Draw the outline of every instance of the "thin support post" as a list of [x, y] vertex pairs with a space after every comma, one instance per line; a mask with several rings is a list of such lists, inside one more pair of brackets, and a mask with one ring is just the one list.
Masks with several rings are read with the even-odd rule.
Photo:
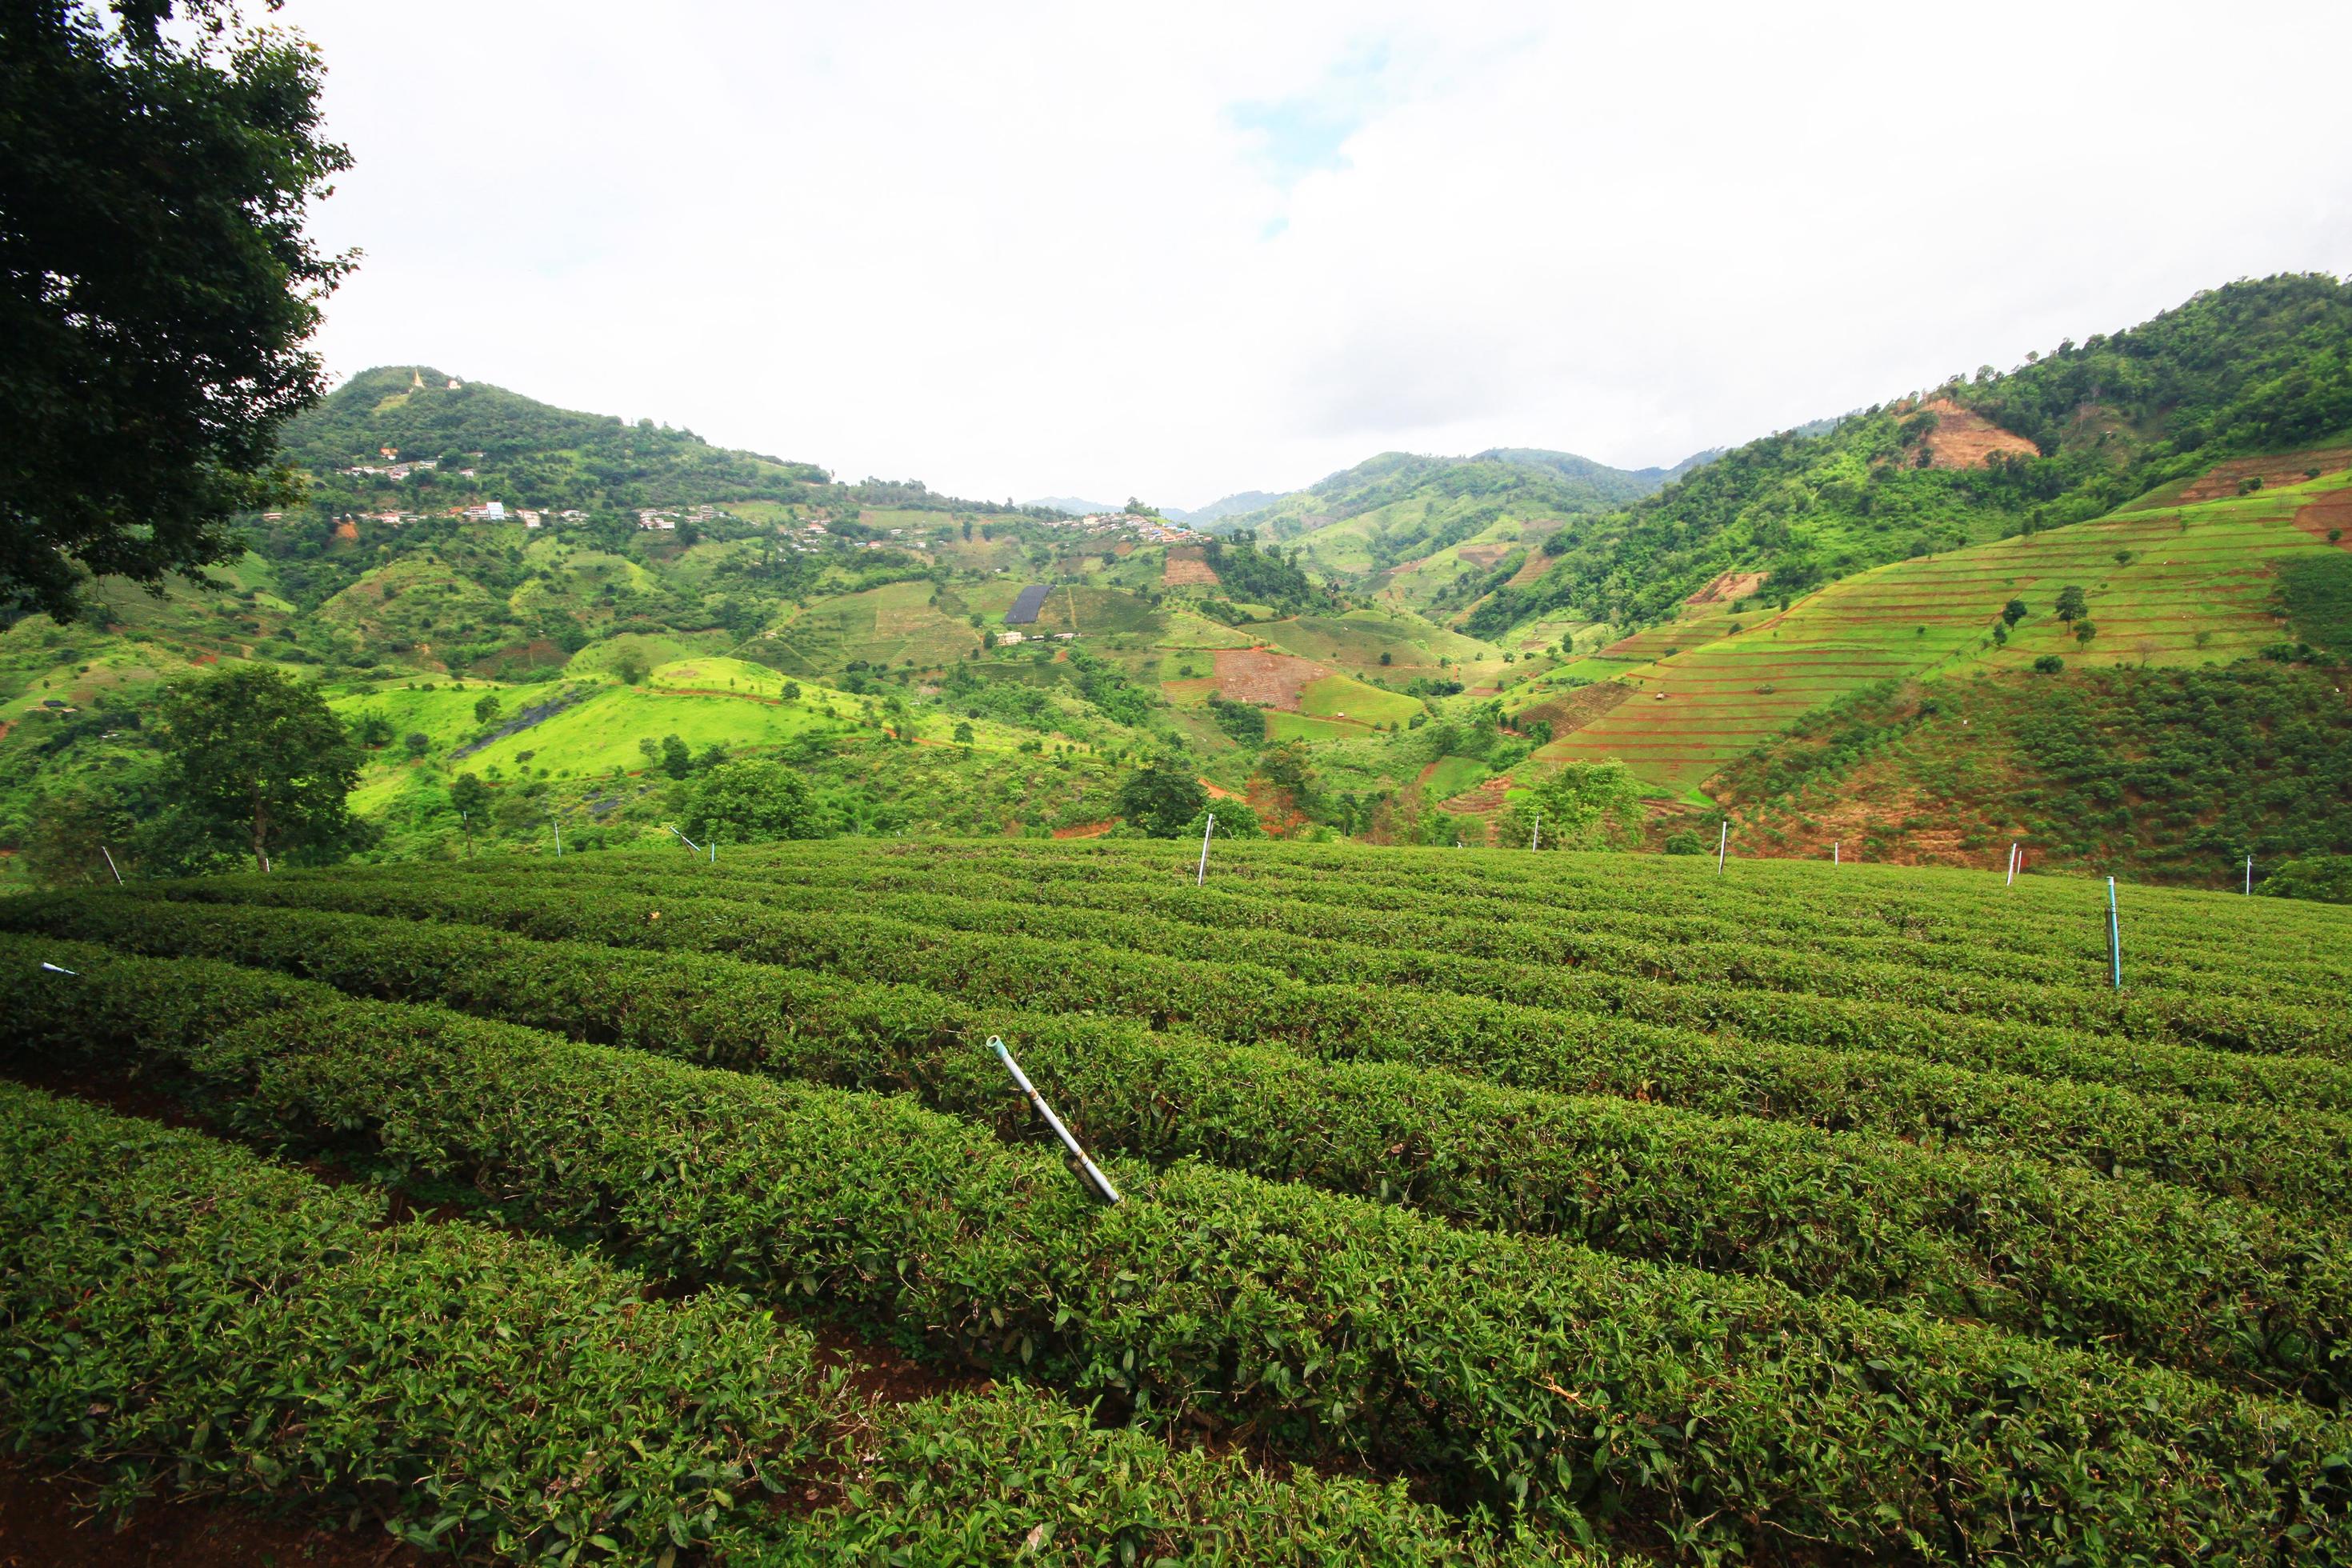
[[663, 826], [691, 850], [699, 854], [704, 847], [696, 844], [680, 831], [668, 825]]
[[2112, 982], [2115, 989], [2120, 990], [2121, 979], [2119, 918], [2115, 878], [2110, 876], [2107, 879], [2110, 948]]
[[2250, 854], [2246, 857], [2245, 865], [2244, 895], [2251, 896], [2251, 880], [2253, 863], [2253, 857]]
[[2004, 887], [2013, 886], [2019, 862], [2019, 845], [2013, 840], [2009, 851], [2007, 875]]
[[1206, 815], [1202, 848], [1196, 873], [1196, 887], [1204, 886], [1206, 863], [1214, 820], [1213, 812]]
[[1087, 1156], [1082, 1147], [1031, 1083], [999, 1037], [991, 1036], [987, 1043], [1018, 1087], [1081, 1167], [1085, 1179], [1106, 1202], [1115, 1205], [1122, 1201], [1118, 1193], [1107, 1177]]
[[1832, 855], [1833, 866], [1842, 864], [1842, 841], [1833, 841], [1832, 849]]
[[122, 885], [123, 881], [118, 868], [111, 858], [110, 851], [101, 843], [101, 852], [118, 886]]
[[562, 853], [560, 819], [551, 817], [551, 821], [554, 835], [555, 849], [556, 857], [560, 858]]
[[1539, 849], [1540, 831], [1540, 815], [1539, 810], [1535, 816], [1531, 834], [1530, 851]]
[[1722, 875], [1727, 849], [1727, 818], [1721, 826], [1719, 836], [1717, 874]]

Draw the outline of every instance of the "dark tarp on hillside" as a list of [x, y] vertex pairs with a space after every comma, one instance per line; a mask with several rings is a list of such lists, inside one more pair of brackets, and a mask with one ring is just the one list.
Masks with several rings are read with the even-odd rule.
[[1039, 612], [1050, 591], [1049, 585], [1031, 585], [1023, 588], [1013, 605], [1003, 617], [1005, 626], [1017, 626], [1035, 623]]

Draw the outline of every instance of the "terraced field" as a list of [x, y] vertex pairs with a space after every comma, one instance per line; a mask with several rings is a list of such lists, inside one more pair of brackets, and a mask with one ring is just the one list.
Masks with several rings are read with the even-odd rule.
[[[1201, 888], [1188, 845], [828, 842], [693, 858], [609, 855], [219, 879], [0, 901], [0, 1413], [23, 1451], [178, 1492], [254, 1497], [511, 1561], [924, 1562], [2343, 1562], [2351, 1384], [2352, 910], [2124, 888], [2124, 986], [2111, 984], [2099, 884], [1815, 864], [1258, 844], [1218, 847]], [[1079, 1184], [987, 1048], [1002, 1036], [1123, 1194], [1107, 1207]], [[194, 1123], [169, 1131], [93, 1100]], [[394, 1194], [432, 1216], [383, 1225]]]
[[[1621, 757], [1648, 782], [1686, 791], [1811, 708], [1873, 682], [1899, 677], [2030, 668], [2042, 655], [2090, 665], [2221, 663], [2248, 657], [2281, 637], [2270, 599], [2276, 562], [2330, 546], [2322, 531], [2297, 525], [2308, 509], [2343, 494], [2352, 475], [2337, 474], [2217, 500], [2126, 510], [2103, 520], [1889, 565], [1843, 580], [1778, 614], [1733, 615], [1724, 604], [1691, 606], [1682, 619], [1622, 640], [1607, 650], [1633, 698], [1538, 753], [1551, 760]], [[2067, 584], [2084, 588], [2096, 638], [2083, 646], [2053, 612], [2058, 592]], [[1994, 644], [1990, 629], [2012, 597], [2030, 607], [2004, 647]]]

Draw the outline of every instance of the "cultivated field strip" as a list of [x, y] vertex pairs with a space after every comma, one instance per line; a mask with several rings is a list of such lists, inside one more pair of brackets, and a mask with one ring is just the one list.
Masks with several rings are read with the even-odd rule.
[[[1286, 899], [1360, 909], [1409, 907], [1424, 915], [1606, 929], [1665, 949], [1744, 942], [1929, 968], [2100, 989], [2106, 984], [2104, 886], [2091, 879], [2027, 877], [2005, 889], [1997, 872], [1845, 866], [1832, 888], [1812, 881], [1818, 868], [1803, 862], [1745, 861], [1718, 879], [1710, 861], [1432, 850], [1398, 852], [1344, 847], [1218, 844], [1214, 856], [1219, 884], [1265, 888]], [[2352, 952], [2340, 951], [2342, 917], [2322, 909], [2219, 894], [2135, 888], [2125, 891], [2133, 991], [2179, 987], [2325, 1006], [2352, 980]], [[1160, 847], [1115, 844], [1057, 845], [1050, 856], [1024, 855], [1020, 846], [971, 844], [794, 847], [794, 875], [831, 864], [914, 872], [942, 866], [1006, 868], [1043, 884], [1111, 880], [1191, 885], [1193, 856]], [[773, 850], [747, 850], [709, 869], [723, 876], [777, 865]], [[2333, 931], [2338, 940], [2315, 951], [2309, 938]]]
[[510, 1223], [580, 1235], [683, 1286], [730, 1285], [925, 1327], [932, 1349], [1118, 1401], [1139, 1423], [1231, 1425], [1280, 1452], [1351, 1454], [1421, 1473], [1458, 1504], [1486, 1503], [1565, 1530], [1617, 1521], [1690, 1552], [1803, 1542], [1810, 1555], [2258, 1562], [2341, 1559], [2345, 1427], [2305, 1404], [2251, 1397], [2176, 1373], [1694, 1270], [1633, 1264], [1560, 1241], [1450, 1228], [1396, 1209], [1190, 1163], [1160, 1170], [1114, 1161], [1129, 1202], [1097, 1208], [1052, 1160], [906, 1102], [682, 1065], [426, 1008], [351, 999], [296, 982], [195, 961], [84, 959], [109, 964], [108, 985], [42, 971], [5, 995], [13, 1048], [61, 1056], [125, 1053], [250, 1134], [396, 1162], [420, 1176], [477, 1184]]
[[[1095, 882], [1026, 887], [1017, 878], [957, 870], [860, 878], [854, 868], [798, 868], [789, 882], [751, 871], [656, 873], [591, 860], [581, 868], [520, 873], [530, 886], [558, 879], [593, 888], [736, 899], [775, 908], [817, 910], [853, 906], [864, 913], [960, 930], [1008, 931], [1176, 956], [1227, 948], [1228, 931], [1249, 931], [1249, 957], [1297, 978], [1394, 984], [1789, 1043], [1894, 1051], [1983, 1070], [2082, 1079], [2196, 1099], [2352, 1111], [2352, 1065], [2312, 1057], [2260, 1057], [1861, 998], [1617, 974], [1561, 966], [1560, 944], [1524, 927], [1351, 910], [1248, 893], [1202, 890], [1173, 900], [1153, 884]], [[518, 874], [480, 873], [507, 887]]]
[[[1255, 1563], [1600, 1563], [1600, 1554], [1535, 1542], [1507, 1552], [1396, 1490], [1303, 1471], [1288, 1481], [1134, 1433], [1098, 1430], [1066, 1402], [1012, 1383], [984, 1393], [864, 1406], [815, 1361], [812, 1340], [723, 1287], [677, 1302], [646, 1300], [638, 1276], [466, 1220], [385, 1226], [380, 1190], [335, 1187], [215, 1141], [0, 1081], [0, 1373], [19, 1451], [199, 1497], [252, 1498], [321, 1519], [365, 1518], [421, 1547], [538, 1562], [671, 1563], [700, 1548], [740, 1568], [826, 1562], [973, 1560], [1016, 1548], [998, 1529], [1007, 1512], [1053, 1490], [1055, 1537], [1074, 1552], [1151, 1561], [1202, 1552]], [[854, 1458], [859, 1484], [826, 1508], [777, 1514], [768, 1496], [837, 1474]]]
[[242, 1151], [0, 1081], [0, 1373], [14, 1447], [191, 1494], [310, 1499], [312, 1512], [373, 1514], [410, 1539], [553, 1561], [571, 1549], [655, 1555], [709, 1542], [763, 1471], [781, 1480], [816, 1460], [841, 1409], [840, 1394], [819, 1377], [807, 1335], [772, 1324], [724, 1289], [678, 1302], [643, 1301], [635, 1279], [550, 1246], [465, 1223], [383, 1226], [384, 1197], [367, 1189], [332, 1189]]
[[2352, 1120], [2328, 1113], [2138, 1094], [2111, 1086], [1979, 1072], [1895, 1055], [1738, 1039], [1441, 993], [1299, 982], [1265, 966], [1161, 958], [1087, 943], [949, 931], [870, 917], [772, 910], [736, 900], [543, 889], [459, 879], [406, 883], [278, 876], [155, 885], [179, 900], [310, 908], [492, 927], [525, 935], [669, 951], [705, 952], [824, 973], [889, 978], [1012, 1008], [1118, 1015], [1235, 1043], [1270, 1045], [1329, 1058], [1397, 1061], [1449, 1069], [1526, 1089], [1649, 1100], [1715, 1115], [1751, 1115], [1964, 1145], [2158, 1179], [2317, 1215], [2338, 1215], [2352, 1197]]
[[[1716, 879], [1710, 863], [1481, 852], [1344, 850], [1336, 867], [1310, 863], [1316, 846], [1283, 846], [1277, 859], [1265, 846], [1218, 843], [1214, 891], [1255, 889], [1356, 912], [1403, 903], [1394, 894], [1427, 890], [1439, 896], [1413, 913], [1424, 919], [1505, 916], [1513, 923], [1607, 930], [1668, 947], [1760, 941], [1780, 948], [1841, 954], [1860, 951], [1874, 961], [2093, 986], [2105, 984], [2104, 889], [2094, 880], [2031, 877], [2004, 890], [1996, 876], [1938, 868], [1841, 868], [1835, 901], [1824, 900], [1803, 863], [1738, 861], [1730, 877]], [[772, 848], [744, 848], [698, 872], [721, 878], [764, 877], [787, 862], [794, 877], [870, 876], [886, 889], [903, 879], [955, 871], [1016, 876], [1035, 889], [1192, 884], [1196, 850], [1116, 842], [1057, 845], [1045, 856], [1022, 844], [961, 842], [795, 846], [786, 862]], [[2352, 956], [2298, 951], [2296, 910], [2206, 894], [2136, 889], [2127, 890], [2136, 968], [2151, 966], [2139, 987], [2178, 972], [2185, 983], [2205, 987], [2207, 975], [2236, 987], [2249, 975], [2323, 1002], [2336, 981], [2352, 983]], [[594, 857], [572, 856], [545, 870], [573, 872], [594, 866]], [[493, 876], [514, 867], [484, 861], [450, 869]], [[399, 877], [395, 868], [346, 869], [346, 878]], [[1629, 885], [1629, 864], [1664, 888]], [[1947, 882], [1926, 897], [1911, 881]]]
[[[1006, 1032], [1088, 1145], [1165, 1163], [1186, 1158], [1403, 1205], [1458, 1223], [1569, 1236], [1603, 1250], [1775, 1279], [1809, 1293], [1915, 1302], [1934, 1312], [2174, 1365], [2249, 1387], [2341, 1404], [2351, 1372], [2338, 1351], [2352, 1330], [2352, 1264], [2339, 1231], [2296, 1225], [2258, 1207], [2028, 1161], [1924, 1150], [1906, 1143], [1617, 1100], [1528, 1094], [1405, 1066], [1330, 1063], [1143, 1030], [1125, 1022], [989, 1010], [913, 988], [837, 981], [738, 961], [533, 941], [481, 930], [272, 909], [143, 907], [88, 896], [16, 910], [16, 925], [152, 953], [214, 957], [305, 975], [356, 995], [425, 1003], [708, 1064], [862, 1089], [913, 1089], [924, 1102], [1017, 1141], [1037, 1133], [982, 1040]], [[0, 938], [0, 964], [30, 968], [42, 944]]]
[[[2012, 984], [1948, 974], [1928, 967], [1855, 962], [1749, 942], [1673, 948], [1599, 931], [1568, 928], [1539, 931], [1515, 926], [1517, 952], [1504, 956], [1548, 966], [1542, 973], [1511, 976], [1507, 983], [1521, 991], [1562, 985], [1572, 993], [1586, 974], [1623, 975], [1668, 983], [1870, 1000], [1927, 1010], [2258, 1054], [2317, 1054], [2352, 1060], [2352, 1018], [2336, 1010], [2272, 1001], [2205, 997], [2189, 992]], [[677, 897], [729, 896], [729, 884], [711, 885], [689, 864], [625, 868], [628, 887], [667, 890]], [[283, 882], [246, 876], [161, 889], [166, 895], [208, 898], [308, 898], [310, 893], [272, 891]], [[1221, 951], [1248, 962], [1283, 940], [1244, 921]], [[543, 888], [558, 885], [524, 871], [494, 870], [452, 886]], [[414, 893], [413, 879], [354, 879], [338, 882], [357, 897], [378, 887], [397, 897]], [[1391, 962], [1411, 964], [1424, 949], [1401, 948]], [[1576, 972], [1554, 980], [1557, 968]], [[1073, 940], [1094, 940], [1074, 930]]]

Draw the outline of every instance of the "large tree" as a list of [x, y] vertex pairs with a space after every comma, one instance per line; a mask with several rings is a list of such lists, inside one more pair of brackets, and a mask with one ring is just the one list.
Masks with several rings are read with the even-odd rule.
[[288, 493], [276, 446], [282, 423], [320, 394], [323, 371], [305, 343], [351, 258], [320, 256], [303, 233], [305, 214], [350, 157], [320, 133], [321, 64], [306, 43], [285, 30], [248, 24], [233, 0], [11, 0], [0, 23], [0, 613], [37, 608], [69, 619], [89, 574], [116, 574], [149, 584], [235, 553], [231, 519]]
[[1121, 784], [1118, 799], [1120, 815], [1129, 824], [1152, 837], [1182, 837], [1207, 806], [1209, 795], [1199, 781], [1177, 758], [1156, 759], [1130, 774]]
[[360, 769], [360, 752], [317, 691], [267, 666], [252, 665], [211, 677], [169, 695], [163, 714], [164, 746], [175, 809], [216, 844], [246, 846], [264, 871], [278, 859], [316, 864], [339, 860], [373, 837], [368, 825], [350, 816], [346, 799]]
[[824, 832], [820, 814], [807, 784], [796, 773], [772, 762], [723, 762], [709, 769], [694, 787], [688, 816], [688, 836], [701, 842], [719, 837], [736, 843], [816, 837]]

